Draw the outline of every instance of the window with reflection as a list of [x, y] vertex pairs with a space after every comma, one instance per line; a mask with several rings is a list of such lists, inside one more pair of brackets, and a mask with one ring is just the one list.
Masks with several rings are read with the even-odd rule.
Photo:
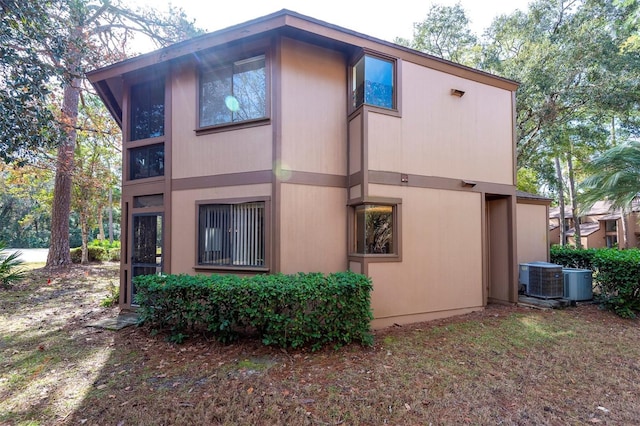
[[129, 179], [133, 180], [153, 177], [164, 176], [164, 144], [155, 144], [129, 150], [129, 158], [130, 168]]
[[395, 108], [394, 83], [394, 69], [395, 65], [393, 61], [369, 55], [365, 55], [352, 67], [352, 89], [353, 107], [356, 108], [364, 104], [390, 109]]
[[267, 117], [267, 83], [265, 67], [265, 55], [261, 55], [241, 60], [219, 67], [202, 69], [200, 77], [199, 110], [199, 128], [261, 119]]
[[394, 240], [394, 206], [390, 205], [366, 204], [355, 206], [355, 236], [354, 240], [356, 253], [365, 254], [391, 254], [395, 253]]
[[155, 80], [137, 84], [131, 87], [130, 96], [130, 141], [152, 138], [164, 135], [165, 97], [164, 79], [160, 78]]

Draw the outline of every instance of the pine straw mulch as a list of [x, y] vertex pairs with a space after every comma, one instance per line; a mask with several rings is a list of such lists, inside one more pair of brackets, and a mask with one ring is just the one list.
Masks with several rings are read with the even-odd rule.
[[146, 327], [131, 327], [115, 332], [86, 326], [90, 323], [119, 314], [117, 309], [100, 307], [110, 283], [117, 283], [117, 264], [74, 266], [70, 271], [54, 273], [35, 268], [24, 282], [0, 294], [0, 424], [172, 425], [191, 424], [313, 425], [452, 424], [636, 424], [640, 416], [640, 321], [621, 319], [591, 303], [561, 310], [543, 311], [520, 307], [490, 306], [484, 311], [453, 318], [376, 331], [374, 347], [367, 348], [354, 345], [337, 349], [283, 351], [250, 339], [226, 345], [195, 335], [181, 345], [169, 344], [163, 335], [153, 335]]

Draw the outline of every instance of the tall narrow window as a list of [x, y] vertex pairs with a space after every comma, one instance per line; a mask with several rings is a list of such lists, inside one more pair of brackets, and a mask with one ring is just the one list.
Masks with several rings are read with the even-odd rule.
[[265, 67], [265, 56], [261, 55], [235, 62], [226, 66], [205, 70], [201, 73], [200, 86], [199, 127], [204, 127], [253, 120], [267, 117], [267, 85]]
[[395, 108], [394, 93], [394, 62], [389, 60], [379, 58], [373, 56], [365, 55], [353, 66], [352, 73], [352, 86], [353, 107], [356, 108], [364, 104], [390, 109]]
[[198, 265], [227, 266], [248, 266], [261, 267], [265, 265], [265, 202], [253, 202], [238, 204], [217, 204], [201, 205], [199, 209], [199, 240]]
[[394, 207], [390, 205], [363, 204], [355, 207], [355, 236], [354, 240], [356, 253], [365, 254], [390, 254], [395, 253], [394, 240]]
[[155, 137], [164, 136], [164, 78], [138, 84], [131, 87], [130, 140], [133, 141]]

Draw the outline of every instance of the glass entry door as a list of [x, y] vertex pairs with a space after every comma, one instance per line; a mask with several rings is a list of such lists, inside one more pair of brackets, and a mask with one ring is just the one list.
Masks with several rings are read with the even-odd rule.
[[[133, 233], [132, 244], [132, 260], [131, 264], [132, 270], [131, 274], [132, 279], [139, 275], [143, 275], [158, 274], [162, 272], [163, 262], [163, 215], [160, 213], [146, 213], [144, 214], [134, 214], [132, 226]], [[135, 305], [135, 287], [132, 282], [131, 287], [131, 302]]]

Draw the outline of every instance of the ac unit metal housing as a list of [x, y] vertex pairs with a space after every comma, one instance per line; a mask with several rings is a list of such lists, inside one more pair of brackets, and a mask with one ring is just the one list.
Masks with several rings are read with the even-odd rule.
[[555, 298], [562, 298], [564, 295], [564, 277], [562, 267], [563, 266], [546, 262], [532, 262], [530, 263], [520, 264], [519, 282], [525, 286], [525, 294], [535, 297], [548, 299]]

